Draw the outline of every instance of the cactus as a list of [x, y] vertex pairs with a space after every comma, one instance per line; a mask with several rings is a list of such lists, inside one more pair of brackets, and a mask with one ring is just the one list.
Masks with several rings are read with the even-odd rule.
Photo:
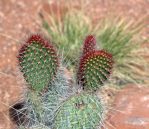
[[84, 55], [96, 49], [96, 41], [94, 36], [92, 35], [88, 35], [85, 40], [84, 42], [83, 49], [83, 54], [81, 55]]
[[100, 86], [104, 84], [104, 82], [108, 79], [112, 69], [113, 63], [112, 55], [103, 50], [99, 50], [97, 51], [93, 51], [88, 53], [81, 57], [80, 62], [79, 70], [77, 76], [78, 74], [78, 82], [82, 85], [84, 89], [89, 90], [95, 90], [100, 87]]
[[[86, 91], [82, 90], [79, 85], [75, 83], [76, 81], [69, 82], [65, 76], [63, 66], [59, 65], [58, 55], [57, 57], [56, 51], [52, 45], [40, 35], [32, 35], [21, 48], [19, 52], [18, 58], [21, 72], [22, 72], [26, 81], [30, 86], [29, 88], [34, 90], [28, 90], [25, 97], [26, 99], [23, 104], [24, 109], [22, 113], [19, 113], [19, 115], [25, 123], [20, 126], [20, 128], [37, 128], [64, 129], [94, 129], [101, 126], [105, 112], [102, 101], [93, 91], [101, 86], [108, 78], [111, 72], [112, 67], [113, 63], [112, 55], [103, 50], [96, 50], [96, 42], [95, 37], [91, 35], [87, 36], [84, 42], [82, 55], [81, 56], [79, 67], [77, 75], [77, 80]], [[22, 117], [23, 113], [25, 110], [25, 117]], [[17, 112], [21, 112], [20, 108]], [[47, 92], [41, 92], [46, 91]]]
[[30, 86], [30, 89], [32, 89], [40, 92], [45, 89], [48, 85], [50, 81], [52, 81], [53, 78], [56, 73], [58, 65], [58, 60], [57, 56], [56, 51], [52, 45], [40, 35], [36, 35], [38, 34], [34, 35], [31, 35], [28, 39], [22, 46], [20, 49], [18, 57], [20, 68], [20, 69], [23, 74], [26, 81]]
[[66, 101], [63, 103], [58, 112], [55, 119], [54, 129], [95, 129], [98, 125], [99, 127], [99, 123], [103, 123], [100, 121], [102, 121], [104, 113], [103, 114], [104, 110], [100, 100], [96, 97], [98, 96], [88, 94], [86, 93], [82, 93], [77, 95], [76, 95], [70, 98]]

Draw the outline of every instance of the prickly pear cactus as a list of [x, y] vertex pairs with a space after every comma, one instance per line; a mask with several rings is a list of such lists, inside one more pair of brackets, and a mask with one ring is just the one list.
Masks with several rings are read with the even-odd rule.
[[[111, 70], [113, 66], [113, 62], [112, 55], [107, 52], [103, 50], [96, 50], [96, 42], [95, 37], [91, 35], [87, 36], [84, 42], [82, 55], [81, 56], [77, 76], [77, 82], [79, 82], [79, 85], [75, 83], [76, 81], [72, 80], [70, 83], [67, 79], [62, 65], [59, 65], [59, 60], [55, 48], [46, 40], [40, 35], [35, 34], [29, 37], [23, 45], [19, 51], [18, 60], [19, 60], [20, 70], [23, 74], [26, 81], [30, 86], [28, 91], [26, 94], [23, 106], [25, 109], [25, 117], [22, 118], [26, 122], [20, 126], [19, 125], [19, 129], [25, 129], [23, 128], [34, 129], [97, 129], [103, 121], [103, 118], [105, 114], [105, 110], [103, 104], [101, 100], [93, 91], [99, 88], [109, 77]], [[80, 88], [81, 85], [84, 89], [88, 91], [85, 91]], [[45, 90], [47, 92], [41, 92]], [[18, 112], [20, 112], [20, 108]]]
[[102, 105], [101, 102], [97, 96], [88, 94], [87, 93], [83, 94], [79, 94], [72, 97], [65, 101], [60, 108], [56, 116], [55, 120], [55, 124], [54, 129], [95, 129], [99, 124], [99, 122], [101, 122], [103, 118], [103, 112], [104, 110]]
[[113, 66], [113, 62], [112, 55], [103, 50], [99, 50], [97, 51], [93, 51], [88, 53], [81, 57], [80, 62], [80, 64], [78, 74], [78, 82], [82, 85], [84, 89], [89, 90], [95, 90], [100, 87], [100, 86], [104, 84], [104, 82], [108, 79], [111, 72]]
[[83, 49], [83, 55], [84, 55], [92, 51], [96, 50], [96, 40], [94, 36], [92, 35], [88, 35], [85, 40], [84, 42]]
[[54, 77], [56, 73], [58, 65], [58, 61], [57, 54], [55, 48], [51, 45], [49, 41], [45, 40], [41, 35], [35, 34], [36, 35], [31, 35], [27, 40], [22, 46], [19, 52], [18, 58], [21, 72], [22, 72], [24, 77], [26, 81], [30, 86], [30, 88], [35, 90], [37, 91], [41, 91], [47, 87], [49, 83]]

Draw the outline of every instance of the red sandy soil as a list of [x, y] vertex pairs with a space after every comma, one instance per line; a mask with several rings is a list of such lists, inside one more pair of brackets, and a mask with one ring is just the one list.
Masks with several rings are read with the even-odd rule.
[[[40, 32], [41, 30], [41, 22], [38, 15], [43, 6], [46, 2], [46, 0], [0, 0], [0, 129], [11, 129], [14, 127], [9, 117], [8, 112], [9, 106], [17, 102], [22, 92], [22, 85], [18, 79], [17, 64], [16, 56], [18, 48], [25, 38], [27, 36], [31, 33]], [[149, 103], [148, 99], [149, 89], [140, 89], [132, 87], [132, 88], [126, 88], [117, 94], [114, 107], [112, 107], [125, 113], [123, 114], [119, 112], [112, 113], [108, 121], [114, 126], [113, 129], [149, 129], [149, 107], [148, 103]], [[93, 15], [95, 22], [109, 15], [120, 16], [127, 17], [128, 19], [139, 20], [141, 17], [149, 15], [149, 0], [126, 0], [128, 1], [120, 0], [95, 0], [93, 3], [93, 0], [89, 0], [86, 5], [88, 13]], [[147, 38], [148, 31], [147, 26], [142, 34], [142, 38]], [[125, 115], [129, 112], [129, 116]], [[140, 123], [137, 121], [143, 121]], [[134, 110], [130, 109], [134, 108]], [[148, 23], [148, 21], [145, 22]]]
[[[109, 111], [110, 110], [108, 119], [105, 124], [108, 125], [108, 129], [149, 129], [149, 88], [140, 88], [135, 85], [129, 85], [116, 94], [115, 97], [114, 104], [110, 107]], [[108, 124], [109, 123], [111, 124]]]

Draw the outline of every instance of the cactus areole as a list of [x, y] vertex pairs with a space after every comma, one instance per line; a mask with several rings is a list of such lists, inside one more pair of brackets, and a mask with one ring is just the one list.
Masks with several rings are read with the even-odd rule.
[[58, 60], [55, 48], [46, 40], [40, 35], [36, 34], [37, 35], [31, 35], [27, 40], [22, 46], [19, 51], [18, 59], [19, 61], [20, 69], [26, 81], [30, 86], [30, 88], [36, 90], [36, 91], [40, 91], [44, 90], [44, 88], [48, 86], [49, 82], [52, 81], [52, 80], [56, 73], [58, 65]]

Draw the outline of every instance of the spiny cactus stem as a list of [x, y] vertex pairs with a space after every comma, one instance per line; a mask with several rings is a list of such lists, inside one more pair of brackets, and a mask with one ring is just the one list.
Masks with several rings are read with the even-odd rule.
[[110, 76], [113, 65], [113, 62], [112, 55], [104, 50], [95, 50], [93, 51], [88, 53], [81, 57], [80, 62], [79, 70], [78, 75], [78, 80], [79, 82], [83, 87], [87, 85], [87, 84], [91, 86], [88, 87], [96, 87], [94, 88], [100, 87], [97, 85], [103, 84], [109, 77]]
[[[64, 102], [59, 109], [56, 115], [55, 122], [55, 128], [59, 128], [60, 129], [68, 127], [66, 128], [70, 129], [75, 128], [81, 129], [84, 128], [95, 129], [97, 126], [102, 120], [102, 118], [104, 114], [103, 109], [104, 111], [103, 106], [101, 102], [97, 96], [93, 95], [84, 92], [79, 94], [78, 94], [71, 97]], [[77, 116], [77, 120], [76, 118]]]
[[96, 40], [94, 36], [92, 35], [88, 35], [85, 40], [83, 46], [83, 54], [81, 55], [84, 55], [96, 49]]
[[[28, 84], [33, 88], [34, 87], [37, 91], [37, 89], [41, 91], [43, 89], [53, 80], [55, 74], [56, 74], [59, 63], [57, 55], [56, 50], [50, 42], [42, 37], [42, 36], [37, 34], [35, 35], [31, 35], [25, 43], [25, 45], [24, 43], [19, 51], [18, 60], [21, 67], [21, 69], [20, 69], [24, 76]], [[41, 74], [42, 72], [42, 76]]]

